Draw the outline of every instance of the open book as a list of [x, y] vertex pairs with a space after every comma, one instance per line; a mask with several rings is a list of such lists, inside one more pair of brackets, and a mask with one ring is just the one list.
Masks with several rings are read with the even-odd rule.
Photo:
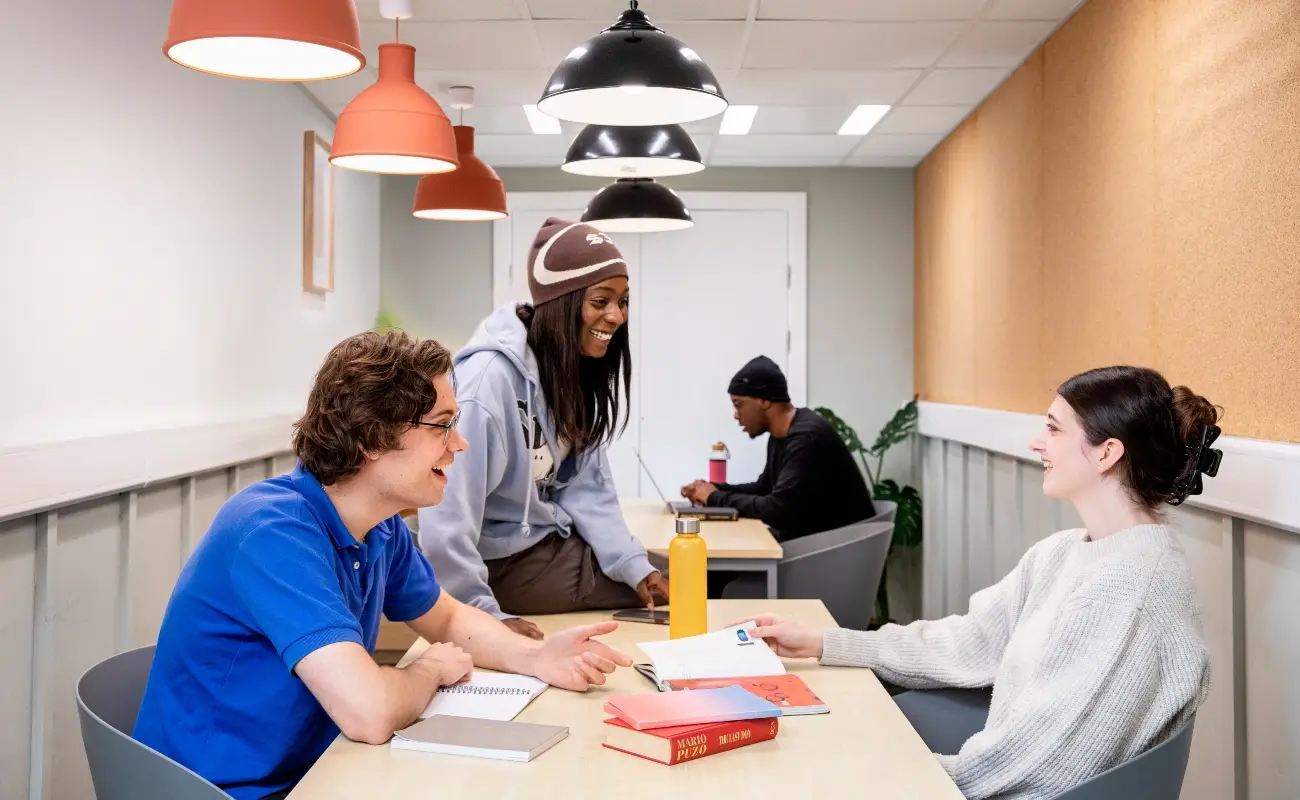
[[720, 631], [672, 640], [640, 643], [638, 647], [650, 658], [650, 664], [637, 664], [636, 669], [652, 681], [660, 691], [670, 691], [669, 681], [711, 678], [748, 677], [782, 675], [786, 673], [785, 665], [762, 640], [750, 637], [742, 625]]
[[536, 678], [522, 675], [474, 671], [468, 682], [442, 687], [436, 692], [419, 719], [425, 719], [434, 715], [444, 715], [504, 721], [512, 720], [537, 696], [549, 686]]

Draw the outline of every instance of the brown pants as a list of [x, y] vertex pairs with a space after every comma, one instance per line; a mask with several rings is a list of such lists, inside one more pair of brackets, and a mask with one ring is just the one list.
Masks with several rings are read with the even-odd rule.
[[[589, 544], [575, 532], [565, 538], [554, 532], [529, 549], [505, 558], [486, 561], [489, 585], [502, 610], [507, 614], [526, 615], [551, 614], [600, 609], [637, 608], [643, 604], [634, 589], [605, 575], [600, 569], [596, 557]], [[667, 575], [667, 559], [651, 553], [649, 559], [655, 568]]]

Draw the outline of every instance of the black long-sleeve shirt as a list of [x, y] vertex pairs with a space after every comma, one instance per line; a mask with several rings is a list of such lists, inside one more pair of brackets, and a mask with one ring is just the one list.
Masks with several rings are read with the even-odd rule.
[[756, 482], [744, 484], [720, 484], [707, 501], [708, 506], [735, 508], [742, 517], [758, 518], [771, 527], [779, 540], [787, 540], [840, 527], [864, 520], [875, 513], [868, 488], [852, 455], [829, 423], [814, 411], [803, 408], [797, 410], [786, 438], [769, 437], [766, 466]]

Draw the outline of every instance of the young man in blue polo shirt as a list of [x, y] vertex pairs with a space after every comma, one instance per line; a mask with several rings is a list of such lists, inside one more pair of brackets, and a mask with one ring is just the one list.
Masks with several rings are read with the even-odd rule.
[[[300, 462], [292, 473], [255, 484], [228, 500], [184, 568], [169, 602], [134, 734], [136, 739], [189, 767], [240, 800], [284, 796], [339, 734], [377, 745], [416, 719], [439, 687], [466, 679], [474, 666], [533, 675], [561, 688], [583, 691], [631, 659], [592, 638], [614, 630], [613, 622], [571, 629], [541, 642], [514, 633], [498, 620], [441, 592], [436, 577], [399, 516], [400, 510], [435, 505], [443, 499], [447, 469], [467, 444], [456, 431], [457, 411], [449, 351], [434, 341], [414, 342], [401, 332], [359, 334], [332, 349], [318, 373], [292, 442]], [[433, 645], [405, 669], [381, 667], [372, 660], [381, 615], [406, 623]]]

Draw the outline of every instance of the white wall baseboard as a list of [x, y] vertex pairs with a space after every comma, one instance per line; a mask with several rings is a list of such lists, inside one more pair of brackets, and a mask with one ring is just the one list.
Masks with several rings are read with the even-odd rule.
[[0, 451], [0, 521], [176, 478], [268, 457], [289, 450], [293, 415], [278, 415], [272, 417], [178, 429], [149, 431], [52, 443]]
[[[1214, 445], [1225, 453], [1219, 474], [1216, 478], [1204, 478], [1204, 494], [1188, 499], [1190, 505], [1300, 533], [1300, 444], [1288, 443], [1224, 436]], [[1039, 459], [1029, 451], [1028, 444], [1043, 426], [1043, 417], [1029, 414], [939, 403], [921, 402], [919, 411], [918, 430], [922, 436], [952, 441], [1036, 463]]]

